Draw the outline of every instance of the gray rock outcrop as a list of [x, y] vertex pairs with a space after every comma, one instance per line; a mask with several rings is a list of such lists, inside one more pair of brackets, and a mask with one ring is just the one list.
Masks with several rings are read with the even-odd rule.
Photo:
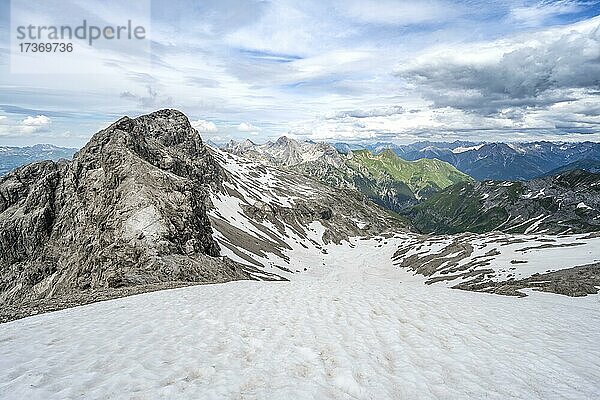
[[222, 170], [184, 115], [176, 110], [163, 110], [133, 119], [125, 117], [94, 135], [90, 142], [69, 161], [35, 163], [20, 168], [0, 179], [0, 303], [6, 305], [66, 295], [75, 292], [180, 281], [195, 282], [217, 282], [250, 278], [243, 266], [219, 257], [219, 247], [212, 237], [212, 228], [206, 212], [210, 185], [218, 189], [222, 182]]

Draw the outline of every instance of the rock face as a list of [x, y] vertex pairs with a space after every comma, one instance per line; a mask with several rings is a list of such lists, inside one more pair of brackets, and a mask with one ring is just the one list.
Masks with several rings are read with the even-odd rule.
[[216, 282], [249, 278], [243, 267], [227, 259], [219, 258], [219, 247], [212, 237], [212, 230], [207, 213], [209, 186], [218, 189], [222, 183], [222, 171], [184, 115], [175, 110], [163, 110], [134, 119], [125, 117], [94, 135], [90, 142], [69, 161], [36, 163], [22, 167], [0, 179], [0, 302], [6, 304], [55, 297], [78, 291], [114, 288], [173, 281]]

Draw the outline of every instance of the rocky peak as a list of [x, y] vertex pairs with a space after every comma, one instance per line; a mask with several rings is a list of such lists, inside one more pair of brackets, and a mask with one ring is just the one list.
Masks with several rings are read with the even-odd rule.
[[208, 186], [220, 186], [223, 175], [221, 168], [184, 115], [177, 110], [162, 110], [136, 118], [123, 117], [105, 129], [95, 134], [87, 145], [75, 155], [73, 161], [60, 163], [44, 162], [22, 167], [0, 179], [0, 301], [8, 302], [52, 297], [89, 289], [124, 287], [160, 282], [183, 281], [222, 281], [249, 277], [233, 263], [219, 259], [219, 247], [212, 237], [212, 228], [206, 212], [209, 201]]
[[234, 154], [236, 154], [241, 153], [245, 151], [252, 150], [257, 145], [248, 139], [243, 140], [245, 141], [239, 142], [234, 140], [230, 140], [224, 147], [223, 149]]
[[220, 171], [217, 164], [206, 147], [197, 131], [193, 128], [185, 115], [176, 110], [165, 109], [132, 119], [128, 117], [123, 117], [105, 129], [95, 134], [87, 145], [78, 153], [74, 159], [79, 168], [83, 167], [96, 168], [98, 162], [102, 162], [117, 161], [122, 157], [133, 161], [145, 161], [164, 171], [168, 171], [177, 175], [197, 179], [200, 183], [220, 184]]
[[317, 165], [338, 168], [342, 167], [344, 162], [343, 156], [330, 144], [321, 142], [317, 143], [308, 141], [298, 141], [283, 135], [274, 142], [270, 142], [260, 145], [255, 144], [248, 140], [242, 143], [227, 144], [223, 149], [234, 154], [247, 157], [264, 163], [269, 165], [290, 167], [295, 166], [307, 167], [311, 168]]
[[292, 139], [291, 139], [284, 135], [277, 139], [276, 144], [282, 146], [289, 146], [289, 145], [294, 143], [296, 141]]

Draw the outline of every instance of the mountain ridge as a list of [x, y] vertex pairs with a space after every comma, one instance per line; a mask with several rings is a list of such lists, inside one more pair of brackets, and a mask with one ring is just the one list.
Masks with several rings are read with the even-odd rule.
[[437, 160], [407, 161], [401, 159], [393, 153], [387, 153], [386, 159], [376, 156], [368, 157], [365, 150], [349, 151], [345, 154], [339, 152], [335, 146], [325, 143], [302, 142], [283, 136], [276, 141], [258, 145], [248, 140], [241, 142], [230, 141], [223, 149], [231, 153], [262, 162], [268, 165], [283, 167], [315, 178], [336, 187], [355, 189], [366, 195], [375, 202], [393, 211], [399, 211], [416, 203], [419, 199], [459, 181], [471, 179], [466, 175], [461, 173], [447, 163]]
[[11, 146], [0, 146], [0, 176], [5, 174], [14, 169], [31, 162], [47, 160], [57, 161], [61, 159], [71, 159], [78, 149], [55, 146], [51, 144], [34, 144], [36, 145], [23, 147]]
[[554, 176], [573, 170], [583, 170], [589, 172], [596, 173], [600, 173], [600, 160], [583, 159], [574, 162], [560, 167], [550, 171], [538, 177]]
[[386, 149], [391, 149], [398, 155], [407, 160], [415, 160], [425, 158], [436, 158], [449, 163], [477, 180], [527, 180], [532, 179], [573, 162], [585, 159], [600, 160], [600, 143], [592, 142], [553, 142], [545, 141], [514, 143], [492, 142], [434, 142], [424, 141], [406, 145], [398, 145], [391, 143], [380, 143], [364, 146], [377, 154]]
[[456, 184], [436, 194], [407, 212], [416, 228], [425, 233], [450, 234], [465, 232], [485, 233], [495, 230], [511, 233], [537, 233], [558, 234], [595, 232], [600, 230], [600, 175], [580, 170], [573, 170], [564, 173], [523, 182], [489, 181]]

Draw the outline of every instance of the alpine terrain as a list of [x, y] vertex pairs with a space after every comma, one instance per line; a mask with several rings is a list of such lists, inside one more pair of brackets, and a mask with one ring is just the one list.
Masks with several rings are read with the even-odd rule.
[[527, 180], [535, 178], [568, 164], [583, 160], [600, 160], [600, 143], [590, 142], [568, 143], [556, 143], [544, 141], [520, 143], [481, 143], [460, 141], [450, 142], [431, 142], [426, 141], [405, 145], [398, 145], [391, 143], [378, 143], [366, 147], [377, 154], [387, 149], [394, 151], [397, 155], [407, 160], [430, 159], [436, 159], [447, 162], [477, 180]]
[[[123, 117], [99, 132], [69, 161], [44, 161], [23, 166], [0, 178], [0, 338], [0, 399], [123, 398], [184, 398], [367, 399], [392, 398], [587, 399], [600, 397], [599, 301], [600, 273], [600, 239], [598, 223], [597, 175], [578, 170], [527, 182], [476, 182], [440, 160], [408, 162], [387, 151], [377, 154], [361, 150], [341, 153], [331, 146], [283, 139], [263, 146], [244, 141], [222, 150], [208, 146], [181, 112], [169, 109], [134, 118]], [[369, 200], [403, 206], [419, 198], [425, 201], [401, 216]]]
[[280, 167], [315, 178], [333, 186], [358, 190], [373, 201], [393, 211], [401, 211], [436, 192], [458, 182], [471, 181], [470, 177], [460, 172], [450, 165], [441, 161], [424, 159], [412, 162], [403, 160], [389, 150], [376, 156], [365, 150], [339, 152], [335, 146], [325, 143], [301, 142], [282, 136], [276, 141], [258, 145], [248, 140], [239, 143], [232, 141], [224, 147], [226, 151], [270, 165]]
[[[324, 241], [337, 243], [352, 236], [402, 229], [408, 224], [367, 201], [358, 193], [339, 190], [293, 174], [273, 170], [261, 165], [246, 166], [242, 161], [228, 161], [232, 156], [208, 148], [183, 114], [173, 110], [164, 110], [133, 119], [125, 117], [93, 136], [89, 143], [70, 161], [44, 161], [24, 166], [0, 178], [0, 300], [3, 304], [2, 318], [8, 319], [45, 309], [60, 308], [101, 298], [195, 282], [221, 282], [239, 279], [285, 279], [281, 276], [289, 267], [273, 268], [261, 259], [268, 254], [288, 259], [281, 251], [292, 249], [294, 239], [298, 246], [310, 248], [317, 246], [310, 238], [311, 229], [321, 229]], [[257, 259], [243, 265], [232, 260], [249, 261], [251, 254]], [[221, 256], [223, 252], [232, 258]]]
[[559, 174], [524, 182], [489, 181], [458, 184], [450, 187], [411, 209], [409, 213], [414, 224], [420, 231], [429, 233], [486, 232], [494, 230], [516, 233], [551, 233], [558, 234], [591, 232], [600, 231], [600, 175], [578, 169]]

